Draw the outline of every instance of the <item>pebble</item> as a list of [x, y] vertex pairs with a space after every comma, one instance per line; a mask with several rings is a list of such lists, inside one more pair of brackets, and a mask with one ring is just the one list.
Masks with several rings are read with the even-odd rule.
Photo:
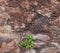
[[36, 53], [34, 49], [30, 50], [29, 50], [24, 53]]
[[58, 51], [58, 49], [51, 47], [49, 48], [45, 48], [40, 51], [40, 53], [57, 53]]
[[35, 39], [36, 39], [44, 41], [50, 40], [50, 37], [48, 35], [42, 34], [37, 34], [32, 37]]

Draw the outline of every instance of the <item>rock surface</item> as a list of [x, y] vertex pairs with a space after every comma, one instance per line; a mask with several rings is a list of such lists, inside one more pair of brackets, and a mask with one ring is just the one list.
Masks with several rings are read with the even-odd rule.
[[[0, 53], [60, 53], [60, 0], [0, 0]], [[32, 34], [34, 39], [34, 47], [31, 51], [28, 49], [19, 47], [18, 45], [19, 41], [20, 41], [26, 37], [24, 36], [30, 35], [28, 34]]]

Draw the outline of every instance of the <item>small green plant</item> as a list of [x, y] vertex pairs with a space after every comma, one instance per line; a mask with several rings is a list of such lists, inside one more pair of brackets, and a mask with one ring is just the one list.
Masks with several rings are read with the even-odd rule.
[[19, 42], [19, 46], [26, 47], [24, 48], [32, 49], [34, 47], [33, 36], [31, 35], [29, 35], [25, 38], [27, 38], [27, 40], [23, 42], [24, 41]]

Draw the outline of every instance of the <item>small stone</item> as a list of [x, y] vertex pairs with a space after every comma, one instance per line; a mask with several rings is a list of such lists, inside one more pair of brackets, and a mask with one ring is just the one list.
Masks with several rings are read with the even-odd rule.
[[58, 43], [56, 42], [52, 42], [50, 43], [56, 46], [56, 47], [60, 49], [60, 47]]
[[25, 28], [25, 24], [23, 22], [21, 28]]
[[0, 6], [1, 10], [4, 11], [5, 11], [5, 7], [4, 6]]
[[50, 37], [48, 35], [42, 34], [37, 34], [32, 37], [35, 39], [36, 39], [44, 41], [50, 40]]
[[40, 48], [42, 44], [43, 45], [47, 43], [41, 41], [37, 41], [35, 42], [34, 43], [34, 48]]
[[6, 30], [12, 30], [10, 25], [6, 25], [4, 26]]
[[41, 14], [41, 10], [37, 10], [37, 13]]
[[58, 51], [58, 49], [51, 47], [49, 48], [45, 48], [40, 51], [40, 53], [57, 53]]
[[34, 49], [30, 50], [29, 50], [24, 53], [36, 53]]

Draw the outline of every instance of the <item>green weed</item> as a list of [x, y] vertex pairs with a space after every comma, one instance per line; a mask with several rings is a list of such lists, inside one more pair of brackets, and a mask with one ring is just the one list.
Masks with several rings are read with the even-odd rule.
[[31, 35], [29, 35], [25, 38], [27, 38], [27, 40], [23, 42], [24, 41], [19, 42], [19, 46], [20, 46], [24, 47], [28, 49], [32, 49], [34, 46], [33, 36]]

